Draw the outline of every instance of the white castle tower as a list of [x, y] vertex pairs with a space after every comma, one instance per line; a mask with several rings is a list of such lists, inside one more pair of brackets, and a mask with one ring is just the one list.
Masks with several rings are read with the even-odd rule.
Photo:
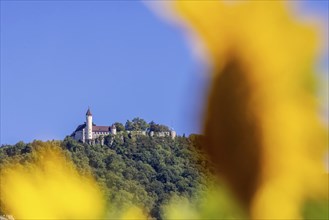
[[92, 118], [92, 114], [90, 110], [90, 108], [88, 108], [88, 111], [86, 113], [86, 139], [89, 144], [92, 140], [93, 139], [92, 134], [92, 125], [93, 127]]

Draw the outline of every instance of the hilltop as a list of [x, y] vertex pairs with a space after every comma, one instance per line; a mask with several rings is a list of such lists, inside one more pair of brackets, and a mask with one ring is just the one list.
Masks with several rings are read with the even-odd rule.
[[98, 143], [102, 145], [104, 144], [104, 136], [112, 135], [116, 135], [118, 133], [126, 132], [132, 134], [155, 136], [164, 137], [169, 136], [174, 139], [177, 135], [175, 131], [171, 128], [170, 130], [168, 126], [157, 124], [153, 121], [148, 124], [145, 120], [138, 117], [135, 118], [131, 121], [127, 120], [124, 127], [123, 123], [116, 122], [111, 125], [102, 125], [100, 126], [95, 124], [93, 120], [93, 115], [89, 107], [86, 113], [86, 121], [82, 124], [79, 125], [71, 135], [72, 138], [78, 141], [83, 143], [94, 144]]

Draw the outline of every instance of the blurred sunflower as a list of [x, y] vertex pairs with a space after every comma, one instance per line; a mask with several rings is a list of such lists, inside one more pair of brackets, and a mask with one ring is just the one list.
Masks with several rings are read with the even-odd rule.
[[16, 219], [89, 219], [102, 218], [105, 210], [105, 202], [102, 190], [91, 175], [81, 175], [76, 169], [73, 163], [65, 154], [57, 142], [46, 142], [34, 141], [31, 147], [35, 149], [32, 153], [31, 160], [28, 160], [21, 164], [13, 159], [7, 164], [0, 167], [0, 175], [1, 183], [0, 188], [1, 200], [0, 200], [2, 207], [5, 212], [10, 213]]
[[206, 47], [212, 67], [212, 80], [205, 117], [205, 133], [207, 141], [205, 147], [214, 163], [219, 174], [225, 178], [241, 201], [250, 211], [250, 215], [255, 219], [293, 219], [300, 218], [300, 208], [306, 199], [313, 196], [324, 195], [328, 181], [325, 176], [324, 157], [326, 144], [326, 128], [321, 124], [318, 114], [319, 104], [316, 99], [316, 85], [314, 66], [320, 47], [314, 27], [297, 22], [282, 1], [251, 1], [235, 2], [209, 1], [176, 1], [174, 5], [176, 11]]

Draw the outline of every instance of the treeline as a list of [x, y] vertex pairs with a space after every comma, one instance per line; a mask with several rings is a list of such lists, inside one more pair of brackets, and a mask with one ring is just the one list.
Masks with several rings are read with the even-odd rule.
[[[188, 137], [178, 137], [173, 140], [169, 137], [152, 137], [140, 135], [134, 136], [129, 135], [124, 131], [122, 135], [110, 136], [106, 137], [104, 145], [89, 145], [77, 142], [70, 137], [66, 137], [60, 144], [66, 155], [72, 159], [79, 172], [84, 173], [92, 173], [104, 190], [109, 204], [114, 204], [112, 212], [116, 210], [121, 210], [130, 205], [136, 205], [145, 209], [154, 218], [161, 219], [163, 215], [162, 210], [163, 205], [167, 204], [172, 196], [176, 195], [190, 198], [195, 197], [199, 189], [205, 189], [207, 186], [207, 180], [211, 177], [210, 166], [208, 161], [202, 152], [200, 146], [202, 143], [202, 136], [198, 135], [191, 135]], [[0, 148], [0, 165], [8, 163], [12, 160], [23, 162], [30, 159], [34, 144], [20, 142], [15, 145], [5, 145]]]
[[127, 120], [124, 126], [120, 121], [113, 124], [116, 126], [118, 132], [123, 131], [144, 131], [163, 132], [169, 132], [170, 130], [170, 128], [168, 126], [160, 124], [158, 124], [153, 121], [152, 121], [149, 123], [148, 124], [145, 120], [138, 117], [135, 118], [131, 120]]

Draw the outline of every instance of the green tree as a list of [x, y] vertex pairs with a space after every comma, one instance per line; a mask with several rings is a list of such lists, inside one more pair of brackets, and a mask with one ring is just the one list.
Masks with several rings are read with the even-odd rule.
[[116, 126], [117, 132], [125, 131], [125, 127], [122, 123], [118, 122], [115, 122], [114, 125]]
[[146, 130], [149, 126], [149, 125], [145, 120], [138, 117], [137, 117], [132, 120], [132, 121], [137, 129], [138, 130], [142, 130], [142, 131]]
[[169, 132], [170, 130], [167, 126], [155, 123], [156, 122], [152, 121], [149, 124], [149, 130], [155, 132]]
[[135, 118], [131, 120], [133, 121], [130, 121], [128, 119], [125, 125], [125, 129], [129, 131], [145, 131], [149, 126], [149, 125], [145, 120], [138, 117]]
[[125, 124], [125, 130], [129, 131], [133, 131], [134, 129], [133, 122], [132, 122], [129, 120], [127, 120]]

